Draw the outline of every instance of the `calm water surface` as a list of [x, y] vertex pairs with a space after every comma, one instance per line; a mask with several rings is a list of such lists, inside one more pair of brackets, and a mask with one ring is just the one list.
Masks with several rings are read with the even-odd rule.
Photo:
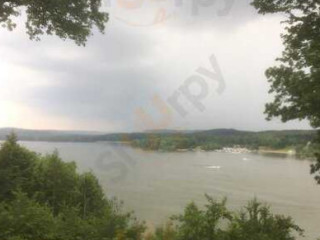
[[206, 193], [216, 198], [228, 197], [228, 206], [236, 210], [255, 197], [271, 205], [274, 212], [292, 216], [300, 226], [306, 230], [306, 239], [315, 239], [320, 236], [320, 188], [309, 174], [310, 162], [291, 159], [287, 159], [248, 154], [234, 154], [207, 152], [193, 152], [171, 153], [147, 152], [140, 151], [121, 144], [103, 143], [58, 143], [36, 142], [21, 142], [27, 147], [40, 153], [49, 153], [57, 149], [64, 161], [75, 161], [78, 165], [80, 171], [91, 170], [98, 176], [102, 185], [109, 196], [115, 196], [124, 201], [127, 210], [134, 210], [138, 217], [145, 220], [151, 225], [158, 225], [165, 222], [172, 214], [180, 213], [186, 204], [193, 200], [200, 205], [205, 203], [204, 193]]

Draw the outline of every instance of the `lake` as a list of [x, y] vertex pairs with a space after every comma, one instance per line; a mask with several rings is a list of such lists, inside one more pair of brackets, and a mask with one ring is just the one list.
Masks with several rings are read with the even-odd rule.
[[310, 168], [310, 162], [288, 158], [270, 157], [252, 154], [241, 154], [206, 152], [177, 152], [173, 153], [151, 152], [144, 152], [119, 143], [59, 143], [37, 142], [21, 142], [21, 144], [35, 151], [42, 153], [49, 153], [57, 149], [64, 161], [75, 161], [78, 165], [79, 171], [92, 170], [99, 178], [102, 185], [108, 196], [115, 196], [124, 201], [126, 210], [133, 210], [139, 218], [147, 221], [148, 225], [153, 226], [163, 223], [173, 214], [181, 213], [185, 205], [193, 200], [200, 205], [205, 203], [205, 193], [219, 199], [228, 197], [228, 206], [233, 209], [238, 209], [255, 197], [271, 205], [273, 212], [292, 216], [298, 225], [306, 230], [306, 239], [315, 239], [320, 236], [320, 188], [309, 174]]

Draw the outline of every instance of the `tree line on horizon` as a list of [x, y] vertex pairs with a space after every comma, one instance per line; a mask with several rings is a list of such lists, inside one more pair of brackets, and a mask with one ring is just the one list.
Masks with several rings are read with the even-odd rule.
[[[80, 142], [113, 141], [130, 143], [131, 146], [147, 150], [153, 150], [170, 152], [185, 149], [191, 150], [198, 148], [205, 151], [212, 151], [221, 149], [225, 147], [232, 147], [237, 146], [250, 149], [255, 151], [261, 148], [265, 148], [273, 150], [295, 150], [297, 157], [303, 159], [313, 159], [315, 153], [319, 147], [317, 142], [313, 140], [317, 137], [317, 132], [312, 130], [295, 130], [273, 131], [256, 132], [248, 131], [241, 131], [230, 129], [214, 129], [205, 131], [162, 131], [139, 133], [96, 135], [87, 134], [83, 135], [68, 132], [21, 130], [17, 130], [18, 135], [20, 140], [39, 141], [45, 141]], [[9, 133], [11, 129], [7, 129], [0, 134], [0, 138]]]
[[185, 133], [167, 134], [143, 134], [138, 138], [129, 141], [133, 147], [141, 148], [145, 150], [167, 151], [167, 152], [185, 149], [186, 150], [200, 149], [204, 151], [209, 151], [220, 150], [226, 147], [234, 147], [236, 146], [249, 149], [253, 151], [257, 151], [262, 148], [264, 149], [277, 150], [294, 150], [296, 153], [296, 157], [302, 159], [315, 159], [314, 155], [320, 145], [314, 140], [317, 135], [315, 131], [279, 131], [257, 132], [227, 131], [222, 134], [217, 134], [209, 131], [207, 132], [199, 132], [184, 134]]

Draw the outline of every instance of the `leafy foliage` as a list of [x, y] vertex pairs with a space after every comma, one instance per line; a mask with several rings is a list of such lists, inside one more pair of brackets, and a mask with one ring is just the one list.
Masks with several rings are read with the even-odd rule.
[[28, 194], [31, 194], [32, 185], [34, 181], [34, 172], [37, 160], [37, 155], [22, 147], [17, 144], [17, 138], [15, 134], [13, 134], [8, 137], [8, 139], [2, 146], [0, 153], [0, 199], [11, 200], [13, 197], [13, 192], [23, 188]]
[[274, 102], [267, 104], [266, 111], [269, 117], [281, 117], [283, 121], [298, 119], [308, 119], [313, 127], [320, 127], [320, 112], [319, 108], [320, 102], [320, 83], [319, 79], [320, 75], [320, 14], [319, 10], [320, 4], [318, 0], [302, 1], [297, 0], [291, 1], [284, 1], [274, 0], [270, 1], [260, 0], [254, 0], [253, 4], [261, 14], [282, 12], [288, 16], [286, 22], [286, 32], [282, 37], [285, 45], [285, 49], [281, 58], [278, 58], [279, 65], [268, 69], [266, 73], [267, 77], [271, 84], [271, 88], [270, 92], [275, 94]]
[[31, 39], [39, 40], [42, 34], [56, 35], [61, 38], [74, 40], [79, 45], [84, 45], [87, 39], [92, 33], [93, 26], [96, 26], [102, 33], [109, 16], [105, 13], [100, 11], [101, 4], [101, 0], [84, 0], [80, 1], [76, 0], [45, 0], [41, 1], [31, 0], [2, 0], [0, 7], [0, 24], [12, 31], [16, 27], [15, 18], [20, 15], [24, 9], [27, 17], [26, 23], [27, 33]]
[[[280, 117], [284, 122], [295, 119], [307, 119], [314, 128], [320, 128], [320, 31], [320, 2], [317, 0], [310, 0], [306, 1], [294, 0], [290, 1], [284, 0], [253, 0], [252, 4], [261, 14], [276, 13], [283, 13], [287, 16], [286, 25], [286, 33], [282, 35], [283, 40], [285, 47], [281, 57], [277, 59], [278, 65], [270, 68], [266, 71], [266, 75], [271, 85], [270, 93], [275, 95], [273, 102], [266, 104], [266, 112], [269, 120], [273, 117]], [[320, 155], [316, 154], [318, 162], [312, 166], [311, 173], [317, 173], [316, 179], [320, 185]]]
[[318, 184], [320, 184], [320, 150], [319, 152], [320, 146], [320, 132], [319, 130], [318, 135], [316, 141], [318, 143], [318, 147], [319, 147], [317, 152], [316, 153], [317, 162], [311, 166], [311, 174], [315, 174], [315, 179]]
[[13, 202], [7, 203], [2, 202], [0, 205], [0, 239], [8, 239], [20, 237], [25, 240], [44, 239], [53, 239], [54, 234], [54, 230], [55, 221], [52, 214], [50, 210], [47, 206], [40, 204], [28, 198], [27, 195], [21, 192], [16, 192]]
[[178, 221], [177, 230], [177, 239], [186, 240], [222, 239], [223, 239], [224, 232], [221, 228], [221, 222], [225, 220], [231, 220], [232, 218], [231, 213], [227, 210], [226, 205], [226, 199], [221, 202], [214, 201], [210, 196], [206, 196], [209, 203], [206, 206], [206, 210], [201, 210], [193, 203], [191, 203], [186, 207], [183, 215], [176, 216], [171, 219]]
[[311, 143], [317, 133], [313, 131], [286, 131], [246, 132], [229, 130], [221, 133], [213, 133], [209, 131], [190, 133], [168, 134], [142, 134], [137, 138], [131, 141], [132, 146], [148, 150], [173, 151], [185, 149], [191, 150], [192, 149], [199, 148], [205, 151], [210, 151], [222, 149], [224, 147], [240, 146], [255, 150], [259, 149], [261, 147], [265, 147], [273, 149], [279, 149], [292, 148], [297, 150], [298, 156], [305, 158], [310, 157], [306, 149], [312, 150], [315, 145]]
[[36, 192], [35, 197], [38, 201], [44, 204], [51, 206], [55, 215], [59, 213], [62, 208], [66, 206], [73, 206], [77, 202], [80, 191], [78, 185], [78, 181], [79, 177], [76, 171], [76, 167], [75, 163], [66, 163], [62, 161], [59, 157], [57, 153], [46, 156], [40, 160], [36, 168], [36, 179], [37, 179], [35, 188]]
[[154, 235], [148, 236], [147, 240], [234, 240], [295, 240], [297, 235], [303, 236], [303, 230], [295, 224], [291, 218], [272, 214], [267, 206], [263, 205], [256, 200], [251, 201], [241, 212], [232, 212], [226, 208], [226, 200], [220, 201], [214, 201], [211, 197], [207, 196], [208, 203], [203, 210], [199, 209], [194, 203], [190, 203], [185, 209], [183, 214], [172, 218], [176, 224], [170, 223], [156, 231]]
[[239, 240], [253, 240], [257, 239], [266, 240], [294, 240], [295, 238], [292, 232], [296, 232], [301, 236], [303, 235], [303, 231], [300, 227], [296, 225], [290, 217], [286, 217], [279, 215], [275, 215], [271, 214], [270, 209], [260, 203], [255, 199], [248, 204], [233, 220], [229, 230], [229, 235], [230, 239]]
[[[38, 155], [20, 146], [17, 142], [16, 136], [12, 133], [0, 149], [0, 165], [1, 169], [0, 182], [0, 238], [4, 240], [32, 240], [36, 239], [51, 240], [81, 240], [90, 239], [94, 240], [109, 239], [123, 239], [140, 240], [144, 231], [144, 225], [135, 219], [132, 214], [122, 212], [122, 205], [114, 199], [107, 199], [104, 195], [101, 187], [96, 177], [90, 172], [81, 174], [77, 174], [75, 162], [67, 163], [62, 161], [57, 152], [46, 156]], [[119, 238], [120, 234], [124, 238]]]
[[177, 232], [172, 222], [168, 222], [165, 226], [157, 228], [154, 234], [150, 233], [145, 237], [145, 240], [173, 240], [177, 239]]

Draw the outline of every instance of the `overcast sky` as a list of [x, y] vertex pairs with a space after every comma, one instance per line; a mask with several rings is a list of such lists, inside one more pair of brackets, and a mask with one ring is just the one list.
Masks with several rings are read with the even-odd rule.
[[[139, 131], [147, 129], [193, 129], [234, 128], [244, 130], [290, 129], [310, 128], [306, 122], [292, 122], [284, 124], [276, 119], [267, 123], [264, 113], [264, 104], [272, 99], [268, 94], [268, 83], [264, 75], [266, 68], [274, 64], [274, 59], [279, 56], [283, 48], [280, 35], [284, 27], [280, 25], [281, 16], [258, 16], [247, 0], [238, 1], [230, 0], [216, 0], [212, 5], [202, 6], [198, 0], [180, 1], [162, 1], [140, 0], [141, 5], [133, 9], [119, 1], [105, 1], [104, 7], [111, 15], [104, 35], [96, 33], [89, 40], [86, 47], [78, 47], [73, 42], [61, 40], [55, 37], [45, 37], [39, 42], [30, 41], [22, 24], [13, 33], [1, 28], [0, 41], [0, 127], [13, 127], [37, 129], [94, 130], [107, 132], [130, 131]], [[204, 75], [201, 69], [214, 75]]]

